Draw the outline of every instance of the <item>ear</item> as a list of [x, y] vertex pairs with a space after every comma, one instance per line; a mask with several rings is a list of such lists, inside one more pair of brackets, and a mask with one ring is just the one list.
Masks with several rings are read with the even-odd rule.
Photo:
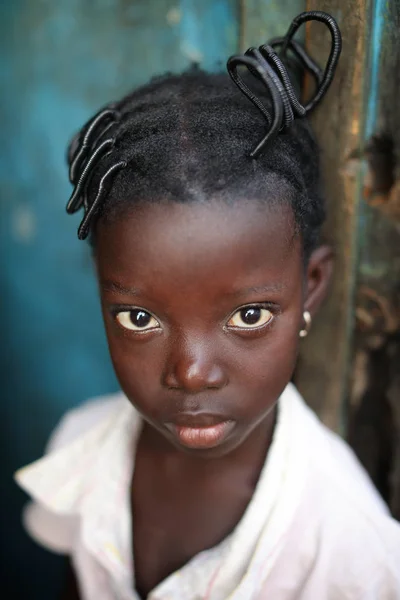
[[323, 244], [313, 251], [309, 259], [306, 272], [304, 310], [309, 311], [313, 318], [327, 294], [332, 273], [333, 267], [333, 261], [334, 257], [332, 247]]

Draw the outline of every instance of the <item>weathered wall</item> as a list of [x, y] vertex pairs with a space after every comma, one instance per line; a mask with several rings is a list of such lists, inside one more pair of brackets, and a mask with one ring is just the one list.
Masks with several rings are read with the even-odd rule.
[[400, 3], [396, 0], [388, 1], [376, 0], [371, 5], [370, 24], [369, 67], [366, 85], [366, 115], [364, 129], [364, 141], [358, 161], [363, 174], [362, 182], [359, 224], [359, 254], [355, 303], [356, 322], [350, 398], [348, 432], [352, 444], [390, 506], [395, 517], [400, 519], [400, 114], [398, 107], [400, 88]]
[[[350, 441], [395, 515], [400, 518], [400, 186], [400, 125], [398, 103], [400, 88], [400, 3], [396, 0], [356, 0], [349, 2], [338, 0], [307, 0], [307, 9], [327, 10], [338, 20], [343, 34], [343, 52], [333, 86], [324, 102], [324, 108], [313, 115], [312, 122], [322, 147], [322, 165], [324, 170], [329, 213], [326, 235], [334, 244], [336, 252], [335, 276], [328, 302], [318, 316], [311, 334], [304, 345], [296, 381], [306, 398], [328, 425], [344, 434]], [[307, 45], [314, 57], [323, 56], [330, 35], [315, 23], [307, 30]]]

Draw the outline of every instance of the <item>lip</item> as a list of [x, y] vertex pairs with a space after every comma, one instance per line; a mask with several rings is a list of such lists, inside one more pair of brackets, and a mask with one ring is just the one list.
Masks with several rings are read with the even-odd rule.
[[214, 426], [224, 422], [233, 420], [225, 415], [205, 412], [191, 412], [187, 411], [178, 413], [172, 417], [170, 422], [176, 426], [192, 428], [205, 428]]
[[183, 415], [177, 416], [174, 423], [167, 423], [166, 425], [170, 432], [176, 437], [180, 444], [188, 448], [197, 449], [202, 449], [213, 448], [221, 444], [229, 435], [235, 426], [235, 422], [215, 415], [202, 415]]

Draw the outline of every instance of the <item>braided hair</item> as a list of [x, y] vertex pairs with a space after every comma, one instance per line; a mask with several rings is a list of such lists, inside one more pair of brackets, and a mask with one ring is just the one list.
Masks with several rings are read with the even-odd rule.
[[[330, 83], [340, 52], [340, 33], [334, 20], [328, 15], [316, 11], [302, 14], [294, 20], [287, 35], [257, 49], [251, 48], [242, 56], [232, 57], [228, 62], [228, 74], [209, 74], [196, 67], [180, 75], [166, 75], [156, 78], [119, 101], [109, 105], [94, 117], [72, 141], [69, 148], [70, 180], [76, 186], [67, 207], [68, 212], [74, 212], [83, 206], [85, 213], [78, 232], [80, 240], [90, 235], [91, 242], [95, 242], [95, 224], [98, 219], [113, 220], [132, 210], [138, 202], [205, 202], [212, 197], [230, 203], [246, 198], [269, 204], [288, 202], [293, 211], [296, 228], [302, 237], [304, 255], [306, 259], [317, 245], [320, 228], [326, 215], [321, 191], [318, 147], [307, 121], [303, 118], [320, 99]], [[327, 23], [332, 35], [332, 48], [330, 57], [323, 73], [292, 37], [301, 24], [311, 17]], [[287, 70], [274, 49], [288, 46], [303, 65], [316, 79], [317, 89], [313, 100], [303, 107], [297, 99]], [[238, 75], [238, 68], [242, 64], [249, 70], [245, 80]], [[260, 143], [260, 137], [267, 127], [267, 132]]]

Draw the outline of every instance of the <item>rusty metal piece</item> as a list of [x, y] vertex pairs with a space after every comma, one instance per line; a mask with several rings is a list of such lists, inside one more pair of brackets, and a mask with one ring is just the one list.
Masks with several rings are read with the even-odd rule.
[[394, 182], [395, 157], [394, 154], [394, 140], [387, 134], [377, 134], [372, 136], [366, 145], [363, 153], [367, 161], [368, 167], [364, 180], [363, 193], [364, 199], [372, 205], [376, 205], [387, 200]]
[[386, 196], [382, 197], [377, 197], [371, 205], [376, 206], [379, 211], [386, 217], [395, 221], [400, 227], [400, 180], [397, 180], [392, 186], [389, 192]]
[[[387, 393], [388, 399], [392, 409], [393, 423], [396, 431], [400, 433], [400, 335], [396, 341], [395, 339], [389, 345], [388, 350], [388, 354], [390, 358], [391, 365], [390, 376], [390, 384]], [[391, 493], [390, 498], [390, 505], [393, 515], [400, 521], [400, 435], [396, 435], [394, 439], [394, 444], [392, 462], [392, 466], [389, 478], [390, 488]]]
[[381, 214], [390, 219], [394, 219], [400, 223], [400, 181], [395, 179], [396, 166], [395, 147], [393, 138], [388, 134], [377, 134], [372, 136], [363, 149], [352, 149], [344, 166], [344, 174], [355, 176], [362, 173], [362, 190], [363, 198], [368, 205], [378, 209]]
[[[348, 437], [359, 458], [369, 473], [375, 484], [386, 501], [393, 508], [394, 495], [399, 482], [400, 473], [398, 464], [396, 460], [396, 452], [400, 453], [399, 438], [396, 434], [400, 421], [399, 406], [397, 400], [390, 397], [390, 390], [392, 383], [393, 358], [390, 353], [391, 337], [382, 337], [379, 346], [366, 350], [361, 347], [356, 352], [353, 371], [354, 378], [351, 403], [352, 417], [349, 424]], [[398, 413], [395, 417], [394, 404], [397, 405]]]
[[380, 213], [391, 219], [394, 219], [400, 223], [400, 181], [395, 179], [396, 166], [395, 145], [393, 138], [388, 133], [374, 134], [362, 150], [355, 150], [351, 152], [346, 166], [348, 170], [359, 171], [363, 171], [363, 182], [362, 186], [364, 199], [369, 205], [378, 209]]
[[379, 293], [376, 289], [363, 285], [358, 291], [356, 311], [357, 327], [360, 332], [366, 334], [390, 334], [396, 332], [400, 327], [400, 313], [397, 306], [387, 297]]

